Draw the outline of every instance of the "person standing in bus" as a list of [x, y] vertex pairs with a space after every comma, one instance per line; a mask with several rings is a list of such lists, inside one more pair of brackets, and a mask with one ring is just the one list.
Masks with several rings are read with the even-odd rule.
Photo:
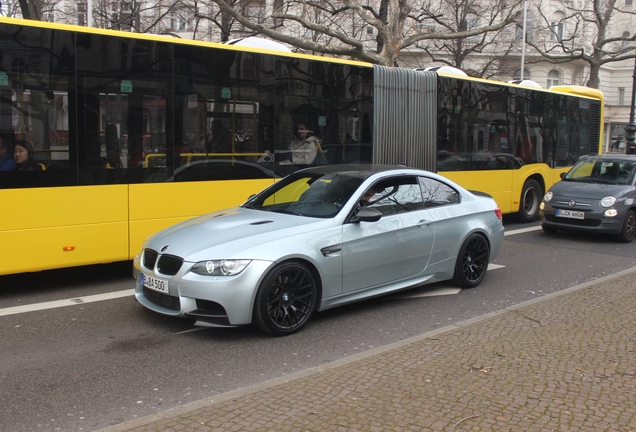
[[317, 156], [319, 141], [317, 137], [311, 134], [310, 130], [303, 123], [299, 123], [297, 129], [296, 138], [291, 142], [290, 147], [292, 159], [292, 164], [297, 165], [309, 165], [313, 163]]
[[35, 163], [32, 157], [34, 149], [32, 144], [26, 141], [22, 140], [17, 142], [15, 146], [13, 155], [15, 160], [16, 166], [15, 170], [22, 171], [28, 171], [41, 170], [40, 164]]
[[11, 171], [16, 168], [16, 164], [13, 156], [13, 152], [10, 144], [7, 140], [0, 138], [0, 171]]
[[233, 153], [232, 145], [233, 141], [231, 132], [226, 128], [221, 120], [217, 119], [212, 122], [211, 129], [211, 138], [206, 144], [206, 152], [211, 153]]

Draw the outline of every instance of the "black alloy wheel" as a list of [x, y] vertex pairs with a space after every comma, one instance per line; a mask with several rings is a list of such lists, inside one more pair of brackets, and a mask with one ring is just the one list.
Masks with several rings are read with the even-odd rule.
[[299, 330], [310, 318], [315, 308], [318, 290], [316, 281], [310, 270], [303, 264], [296, 262], [287, 262], [278, 265], [271, 270], [266, 276], [258, 290], [255, 301], [253, 315], [253, 322], [257, 328], [273, 335], [282, 336], [291, 334]]
[[489, 257], [489, 246], [484, 236], [477, 234], [471, 234], [465, 241], [461, 247], [456, 262], [454, 276], [452, 282], [456, 285], [463, 288], [472, 288], [477, 286], [484, 278], [488, 269]]
[[622, 231], [618, 234], [617, 238], [620, 242], [627, 243], [633, 241], [636, 236], [636, 214], [633, 210], [629, 210], [623, 222]]
[[523, 187], [520, 199], [520, 203], [519, 216], [524, 223], [533, 222], [538, 218], [539, 214], [540, 205], [542, 197], [542, 189], [538, 181], [529, 178], [525, 183]]

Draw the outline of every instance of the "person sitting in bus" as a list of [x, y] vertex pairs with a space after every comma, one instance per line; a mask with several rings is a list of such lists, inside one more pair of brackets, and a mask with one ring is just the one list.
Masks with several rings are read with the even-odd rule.
[[34, 150], [33, 145], [27, 141], [21, 140], [23, 141], [18, 141], [15, 145], [13, 154], [16, 165], [15, 170], [22, 171], [27, 171], [42, 170], [41, 166], [34, 161], [32, 157]]
[[232, 153], [232, 145], [233, 141], [231, 132], [226, 128], [221, 120], [217, 119], [212, 122], [211, 129], [211, 137], [206, 143], [206, 153]]
[[304, 123], [300, 123], [297, 128], [297, 132], [294, 139], [291, 143], [289, 147], [291, 151], [291, 162], [295, 165], [309, 165], [315, 162], [318, 151], [319, 140], [316, 136], [312, 135], [310, 131]]
[[10, 143], [4, 139], [0, 139], [0, 171], [11, 171], [16, 168], [16, 164], [13, 156], [13, 152]]

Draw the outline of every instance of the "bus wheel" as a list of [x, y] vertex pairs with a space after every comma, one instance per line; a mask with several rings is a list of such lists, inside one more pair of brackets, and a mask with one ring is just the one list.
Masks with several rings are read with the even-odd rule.
[[520, 207], [519, 214], [521, 221], [528, 223], [537, 220], [539, 213], [539, 208], [541, 200], [541, 196], [542, 190], [540, 185], [535, 179], [528, 179], [525, 183], [522, 190], [520, 201]]

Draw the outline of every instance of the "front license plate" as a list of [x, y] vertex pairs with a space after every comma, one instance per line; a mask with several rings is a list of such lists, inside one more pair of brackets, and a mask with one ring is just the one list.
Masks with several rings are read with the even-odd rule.
[[165, 293], [169, 293], [168, 285], [168, 281], [150, 276], [142, 273], [141, 277], [142, 281], [142, 285], [147, 288], [151, 289]]
[[566, 210], [557, 209], [556, 212], [556, 217], [570, 218], [575, 219], [584, 219], [584, 212], [580, 211], [576, 211]]

